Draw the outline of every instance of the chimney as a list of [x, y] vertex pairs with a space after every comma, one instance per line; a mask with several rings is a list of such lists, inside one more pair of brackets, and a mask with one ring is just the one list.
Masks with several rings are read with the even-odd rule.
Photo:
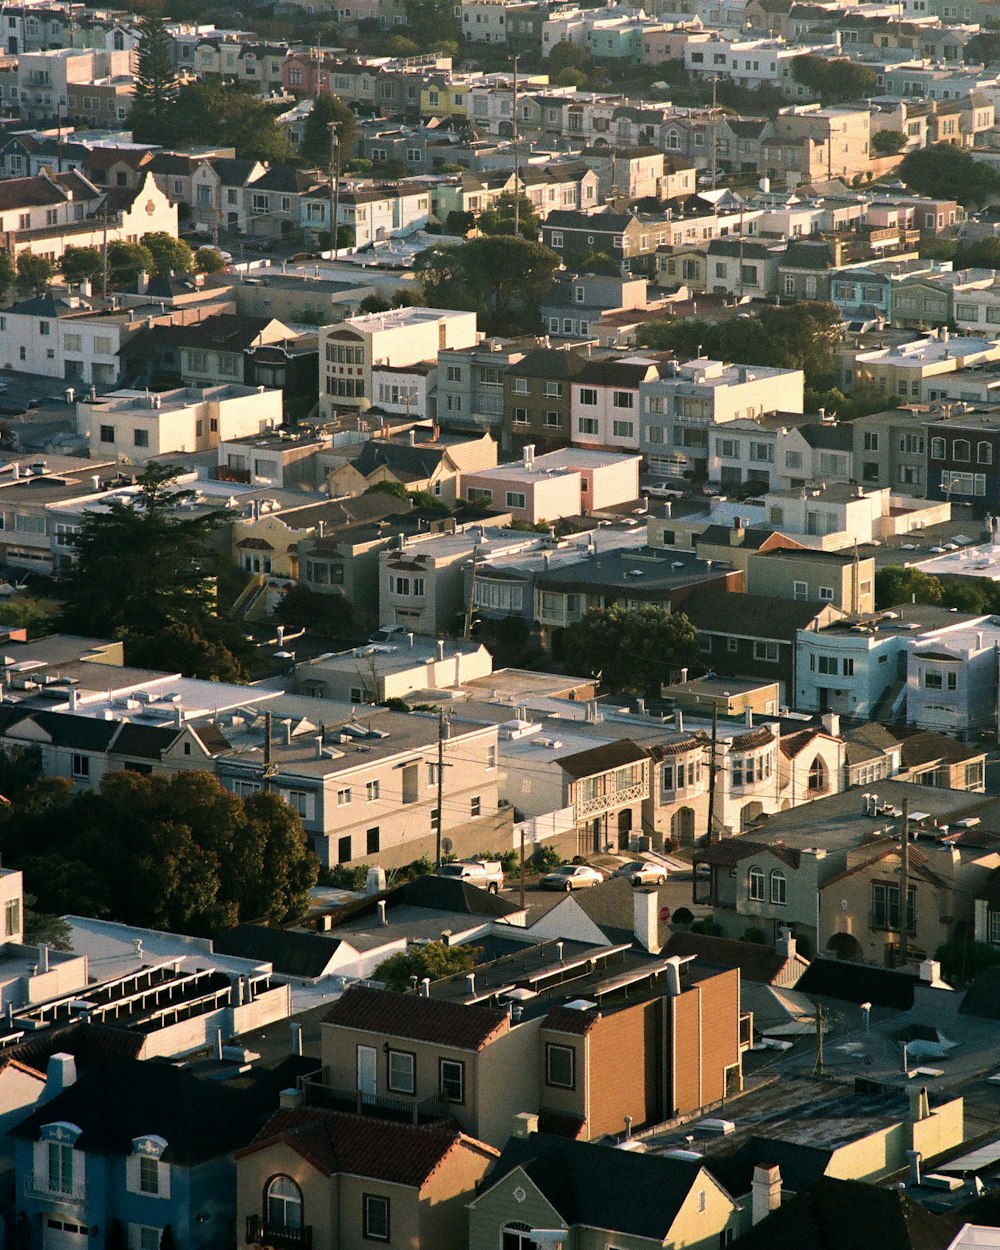
[[676, 997], [680, 996], [681, 990], [680, 971], [681, 965], [681, 959], [677, 956], [672, 956], [666, 961], [667, 993], [669, 997]]
[[680, 670], [680, 679], [679, 677], [680, 684], [686, 683], [688, 679], [688, 675], [689, 671], [687, 667], [682, 667]]
[[633, 893], [633, 928], [636, 939], [644, 949], [653, 954], [659, 953], [662, 944], [659, 939], [659, 895], [655, 889], [636, 889]]
[[840, 734], [840, 719], [839, 714], [832, 712], [826, 712], [821, 717], [821, 723], [825, 732], [832, 737], [838, 737]]
[[377, 923], [380, 927], [384, 927], [387, 925], [386, 904], [386, 900], [379, 900], [377, 903]]
[[941, 967], [939, 961], [929, 959], [921, 962], [919, 969], [920, 982], [933, 986], [941, 981]]
[[291, 1023], [292, 1043], [292, 1053], [300, 1057], [303, 1053], [303, 1034], [302, 1025], [297, 1023]]
[[909, 1108], [910, 1119], [913, 1124], [930, 1117], [928, 1091], [926, 1086], [908, 1088]]
[[466, 973], [467, 991], [470, 996], [474, 996], [476, 992], [476, 977], [475, 972]]
[[516, 1113], [513, 1119], [513, 1130], [512, 1135], [517, 1138], [525, 1138], [538, 1130], [538, 1114], [527, 1112]]
[[79, 703], [79, 692], [77, 688], [71, 688], [69, 692], [69, 710], [73, 712], [77, 711]]
[[429, 998], [430, 980], [428, 977], [424, 977], [420, 983], [420, 995], [426, 998]]
[[223, 1033], [221, 1027], [215, 1029], [215, 1056], [218, 1061], [221, 1061], [223, 1057]]
[[64, 1052], [57, 1052], [50, 1056], [47, 1064], [45, 1085], [41, 1101], [48, 1101], [75, 1084], [77, 1077], [75, 1057], [71, 1054]]
[[751, 1204], [753, 1225], [757, 1224], [781, 1206], [781, 1174], [778, 1165], [756, 1165], [753, 1174]]
[[917, 1186], [921, 1185], [921, 1171], [922, 1155], [920, 1151], [910, 1149], [906, 1153], [910, 1167], [910, 1174], [909, 1178], [910, 1184]]
[[286, 720], [284, 723], [285, 741], [285, 745], [290, 747], [292, 745], [293, 731], [293, 724], [291, 720]]
[[284, 625], [278, 625], [276, 629], [276, 644], [278, 649], [282, 649], [284, 641]]
[[138, 272], [137, 287], [137, 292], [140, 294], [144, 294], [148, 291], [149, 278], [148, 274], [144, 269]]
[[787, 959], [793, 959], [797, 953], [796, 944], [796, 940], [788, 926], [781, 926], [780, 933], [775, 945], [777, 953]]
[[323, 758], [323, 735], [318, 735], [315, 740], [315, 746], [316, 750], [315, 757], [318, 760]]
[[[288, 1088], [281, 1091], [279, 1095], [279, 1107], [285, 1109], [295, 1109], [302, 1106], [303, 1096], [301, 1089], [292, 1088]], [[293, 1025], [293, 1038], [296, 1027], [301, 1031], [301, 1026]], [[301, 1055], [301, 1050], [294, 1052]], [[296, 1044], [293, 1039], [293, 1046]], [[301, 1039], [298, 1044], [301, 1046]]]
[[50, 967], [49, 960], [50, 949], [47, 943], [40, 943], [37, 948], [39, 957], [38, 962], [38, 970], [40, 974], [48, 973]]
[[416, 444], [415, 430], [411, 428], [408, 434], [409, 445], [413, 448]]
[[443, 639], [437, 641], [438, 657], [438, 661], [444, 661], [444, 655], [445, 643]]

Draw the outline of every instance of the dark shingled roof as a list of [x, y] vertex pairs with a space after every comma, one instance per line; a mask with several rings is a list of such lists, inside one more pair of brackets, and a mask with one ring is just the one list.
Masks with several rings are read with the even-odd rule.
[[582, 778], [614, 768], [641, 761], [647, 757], [646, 752], [634, 742], [626, 737], [564, 757], [559, 760], [560, 767], [574, 779]]
[[214, 936], [213, 945], [217, 953], [271, 963], [276, 971], [285, 975], [308, 979], [320, 978], [327, 970], [330, 961], [341, 944], [340, 939], [332, 939], [321, 934], [267, 927], [263, 925], [243, 924], [232, 929], [224, 930]]
[[74, 1085], [45, 1104], [11, 1131], [22, 1140], [37, 1140], [42, 1126], [60, 1120], [80, 1126], [79, 1149], [104, 1154], [130, 1154], [134, 1138], [153, 1133], [168, 1141], [163, 1159], [186, 1166], [228, 1154], [250, 1139], [277, 1104], [279, 1091], [294, 1081], [295, 1075], [315, 1068], [316, 1061], [298, 1058], [266, 1071], [246, 1090], [201, 1080], [186, 1070], [153, 1060], [114, 1059], [83, 1074]]
[[387, 902], [388, 918], [392, 923], [392, 907], [399, 906], [419, 907], [437, 911], [494, 918], [504, 918], [521, 910], [517, 905], [467, 881], [430, 874], [426, 874], [376, 894], [367, 896], [342, 905], [333, 912], [333, 925], [349, 924], [355, 918], [376, 915], [378, 901]]
[[959, 1010], [963, 1014], [989, 1020], [1000, 1020], [1000, 966], [995, 966], [986, 969], [977, 976], [966, 989]]
[[675, 955], [682, 957], [693, 955], [701, 963], [720, 968], [737, 968], [743, 981], [771, 984], [788, 962], [785, 956], [769, 945], [691, 932], [674, 932], [661, 953], [664, 959]]
[[238, 1152], [238, 1157], [252, 1154], [275, 1143], [284, 1143], [327, 1176], [342, 1173], [410, 1187], [421, 1187], [463, 1136], [456, 1125], [415, 1126], [315, 1108], [281, 1109], [272, 1116], [248, 1147]]
[[413, 1039], [465, 1050], [479, 1050], [506, 1025], [508, 1017], [506, 1011], [474, 1005], [465, 1005], [404, 993], [353, 986], [331, 1007], [325, 1018], [326, 1022], [342, 1027]]
[[918, 977], [902, 971], [843, 961], [818, 958], [812, 961], [796, 985], [796, 992], [834, 998], [858, 1004], [869, 1002], [876, 1006], [907, 1010], [913, 1006], [915, 986], [920, 982]]
[[752, 1228], [734, 1243], [734, 1250], [838, 1250], [877, 1244], [880, 1250], [943, 1250], [950, 1244], [960, 1227], [954, 1215], [940, 1216], [932, 1214], [898, 1190], [881, 1188], [861, 1182], [823, 1177], [804, 1193], [800, 1193]]
[[568, 1225], [587, 1227], [664, 1242], [703, 1167], [699, 1162], [622, 1150], [614, 1147], [538, 1133], [524, 1138], [511, 1138], [488, 1177], [483, 1193], [520, 1167]]
[[727, 592], [715, 586], [695, 587], [683, 604], [682, 611], [699, 631], [724, 635], [728, 633], [766, 639], [794, 640], [797, 630], [805, 628], [828, 605], [782, 599], [777, 597]]
[[65, 1026], [48, 1029], [6, 1049], [3, 1055], [17, 1059], [39, 1070], [45, 1071], [48, 1060], [55, 1053], [64, 1052], [74, 1056], [78, 1070], [94, 1067], [114, 1059], [136, 1059], [145, 1041], [142, 1034], [114, 1026], [87, 1022], [76, 1022]]
[[168, 749], [182, 731], [177, 727], [150, 726], [127, 722], [122, 725], [112, 744], [112, 753], [116, 755], [125, 755], [159, 761], [164, 750]]

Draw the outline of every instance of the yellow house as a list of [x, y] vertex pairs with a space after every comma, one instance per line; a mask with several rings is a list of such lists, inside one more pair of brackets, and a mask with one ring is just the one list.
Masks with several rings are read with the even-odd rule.
[[401, 1248], [465, 1247], [467, 1226], [466, 1203], [499, 1151], [463, 1134], [454, 1123], [440, 1122], [419, 1126], [339, 1111], [303, 1106], [278, 1110], [249, 1146], [237, 1154], [237, 1216], [240, 1241], [250, 1246], [295, 1246], [310, 1250], [353, 1250], [379, 1243]]
[[517, 1233], [528, 1234], [534, 1229], [563, 1230], [563, 1250], [611, 1246], [618, 1250], [650, 1250], [669, 1246], [676, 1250], [712, 1250], [727, 1245], [739, 1228], [740, 1214], [736, 1202], [700, 1163], [690, 1159], [648, 1154], [533, 1132], [530, 1136], [512, 1137], [469, 1208], [469, 1250], [495, 1250], [499, 1246], [535, 1245], [529, 1236], [518, 1242]]

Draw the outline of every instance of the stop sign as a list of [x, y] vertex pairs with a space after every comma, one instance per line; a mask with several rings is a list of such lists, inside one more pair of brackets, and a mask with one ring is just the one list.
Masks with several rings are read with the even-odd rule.
[[660, 909], [659, 916], [661, 923], [669, 923], [671, 916], [671, 910], [669, 906], [664, 906]]

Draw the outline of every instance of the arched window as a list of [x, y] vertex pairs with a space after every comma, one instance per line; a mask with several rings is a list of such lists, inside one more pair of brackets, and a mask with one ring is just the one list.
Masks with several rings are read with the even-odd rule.
[[952, 457], [955, 462], [969, 462], [970, 458], [970, 441], [965, 439], [955, 439], [952, 445]]
[[762, 869], [757, 866], [753, 866], [749, 869], [748, 878], [748, 892], [750, 900], [763, 902], [765, 898], [765, 875]]
[[825, 762], [820, 755], [817, 755], [810, 766], [808, 777], [808, 791], [815, 794], [826, 792], [829, 786], [828, 775], [828, 770]]
[[269, 1229], [290, 1229], [297, 1230], [303, 1228], [303, 1204], [301, 1191], [297, 1184], [287, 1175], [278, 1175], [269, 1181], [265, 1193], [266, 1222]]
[[519, 1221], [513, 1221], [506, 1224], [502, 1230], [500, 1250], [537, 1250], [537, 1243], [531, 1238], [531, 1226]]
[[783, 871], [779, 870], [773, 870], [770, 876], [770, 900], [772, 904], [783, 905], [786, 903], [786, 888], [787, 884], [786, 877]]
[[992, 444], [987, 441], [979, 441], [977, 445], [977, 461], [981, 464], [992, 464]]

